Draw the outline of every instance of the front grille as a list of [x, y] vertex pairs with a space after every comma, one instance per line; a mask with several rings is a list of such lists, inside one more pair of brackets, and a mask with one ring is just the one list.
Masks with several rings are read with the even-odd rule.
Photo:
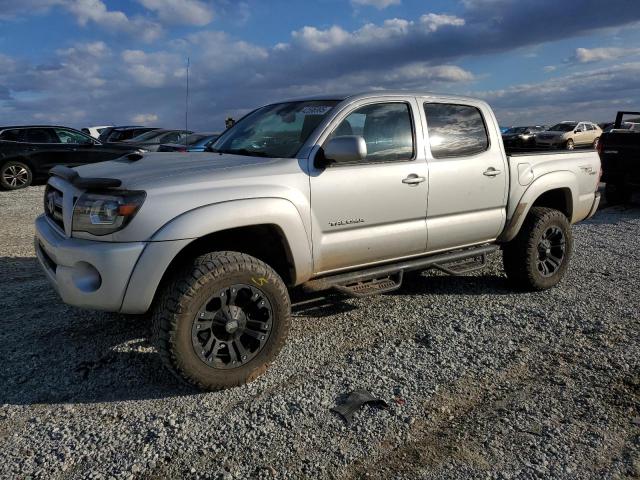
[[46, 188], [44, 198], [44, 207], [45, 215], [49, 218], [64, 231], [63, 210], [63, 193], [57, 189], [49, 185]]

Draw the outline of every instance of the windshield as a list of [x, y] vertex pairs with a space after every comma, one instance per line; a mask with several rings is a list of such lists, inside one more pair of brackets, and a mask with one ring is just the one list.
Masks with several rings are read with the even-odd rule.
[[519, 134], [524, 133], [527, 131], [527, 127], [512, 127], [505, 132], [505, 134]]
[[128, 140], [126, 141], [133, 142], [147, 142], [161, 135], [166, 132], [160, 132], [156, 130], [153, 130], [139, 135]]
[[256, 110], [245, 117], [224, 133], [213, 146], [213, 151], [217, 152], [277, 158], [293, 158], [314, 130], [339, 101], [301, 101], [269, 105]]
[[577, 124], [575, 123], [561, 123], [555, 125], [548, 130], [549, 131], [557, 131], [566, 132], [571, 131], [575, 128]]
[[210, 135], [198, 134], [191, 134], [186, 137], [186, 139], [181, 140], [180, 144], [181, 143], [185, 143], [188, 145], [193, 145], [197, 143], [206, 138], [210, 137]]

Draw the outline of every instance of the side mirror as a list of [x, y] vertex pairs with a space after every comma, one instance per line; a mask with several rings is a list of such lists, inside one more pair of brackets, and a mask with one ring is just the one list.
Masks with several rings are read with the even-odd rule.
[[330, 140], [324, 148], [324, 157], [325, 163], [350, 163], [362, 161], [367, 157], [367, 148], [365, 140], [362, 136], [340, 136]]

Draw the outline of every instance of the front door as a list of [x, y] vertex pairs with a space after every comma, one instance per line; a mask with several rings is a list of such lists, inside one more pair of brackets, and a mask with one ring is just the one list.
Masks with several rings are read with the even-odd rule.
[[27, 128], [25, 137], [26, 143], [26, 147], [29, 151], [28, 156], [41, 172], [47, 173], [53, 166], [66, 163], [68, 159], [69, 149], [61, 143], [53, 128], [47, 127], [34, 127]]
[[428, 184], [428, 175], [415, 99], [394, 98], [381, 102], [361, 101], [338, 117], [330, 128], [328, 137], [320, 138], [323, 145], [333, 137], [354, 135], [363, 136], [367, 146], [367, 156], [363, 161], [351, 164], [334, 164], [322, 169], [311, 167], [312, 236], [315, 274], [425, 253], [427, 239], [425, 218]]
[[[425, 99], [423, 105], [428, 135], [427, 155], [429, 159], [429, 192], [427, 218], [427, 226], [429, 238], [428, 251], [432, 252], [488, 242], [496, 239], [505, 226], [508, 177], [506, 158], [500, 141], [490, 142], [489, 138], [499, 138], [490, 110], [480, 103], [476, 105], [431, 102]], [[494, 135], [489, 135], [489, 127]]]
[[92, 137], [83, 134], [77, 131], [64, 128], [55, 128], [56, 135], [67, 152], [66, 157], [66, 165], [73, 167], [91, 163], [101, 162], [113, 158], [106, 149], [101, 148]]

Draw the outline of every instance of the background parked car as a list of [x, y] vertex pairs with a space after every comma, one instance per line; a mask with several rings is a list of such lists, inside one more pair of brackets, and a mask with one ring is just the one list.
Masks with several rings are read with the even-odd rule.
[[94, 163], [114, 159], [137, 150], [136, 145], [118, 144], [105, 144], [79, 131], [70, 128], [57, 126], [13, 126], [9, 127], [0, 127], [0, 188], [7, 190], [13, 190], [29, 186], [35, 181], [46, 180], [49, 170], [56, 165], [63, 165], [73, 167], [88, 163]]
[[510, 147], [523, 148], [536, 146], [535, 145], [536, 134], [546, 130], [545, 126], [538, 125], [536, 126], [528, 126], [512, 127], [502, 134], [502, 137], [505, 147]]
[[133, 138], [124, 142], [130, 145], [135, 145], [142, 150], [151, 151], [158, 151], [161, 144], [176, 143], [182, 143], [185, 137], [193, 132], [190, 131], [180, 130], [156, 129]]
[[113, 126], [107, 125], [105, 126], [95, 126], [83, 128], [80, 130], [84, 133], [93, 137], [94, 138], [98, 139], [101, 133], [107, 128], [111, 127]]
[[157, 130], [157, 127], [131, 126], [116, 126], [106, 128], [100, 135], [98, 138], [101, 142], [122, 142], [153, 130]]
[[180, 151], [187, 152], [203, 152], [219, 137], [220, 133], [204, 133], [194, 133], [189, 135], [185, 140], [180, 143], [173, 143], [163, 144], [159, 146], [158, 151], [163, 152]]
[[590, 145], [596, 148], [602, 131], [597, 124], [590, 122], [586, 122], [564, 121], [553, 126], [547, 131], [536, 134], [536, 145], [543, 147], [560, 148], [564, 148], [571, 150], [578, 146], [586, 146]]

